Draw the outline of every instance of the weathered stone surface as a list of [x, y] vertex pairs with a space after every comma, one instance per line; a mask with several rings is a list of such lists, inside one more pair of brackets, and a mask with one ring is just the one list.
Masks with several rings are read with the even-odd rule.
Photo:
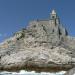
[[67, 70], [71, 68], [75, 65], [75, 48], [74, 46], [75, 42], [75, 38], [70, 37], [67, 32], [65, 28], [60, 24], [60, 21], [57, 15], [54, 11], [54, 9], [51, 14], [51, 16], [49, 20], [39, 20], [30, 22], [28, 27], [25, 29], [23, 29], [15, 33], [14, 36], [13, 36], [6, 40], [2, 43], [0, 45], [0, 69], [3, 70], [15, 70], [27, 68], [30, 69], [30, 68], [32, 69], [41, 70], [39, 71], [43, 70], [50, 71], [52, 68], [56, 70]]
[[72, 68], [74, 69], [69, 70], [65, 75], [75, 75], [75, 68]]

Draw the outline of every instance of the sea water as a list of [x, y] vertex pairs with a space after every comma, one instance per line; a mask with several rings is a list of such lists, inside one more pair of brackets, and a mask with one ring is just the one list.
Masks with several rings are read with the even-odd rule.
[[22, 70], [18, 72], [8, 72], [6, 71], [0, 72], [0, 75], [63, 75], [67, 72], [66, 71], [62, 71], [54, 73], [47, 72], [43, 72], [37, 73], [34, 71], [29, 72], [29, 71]]

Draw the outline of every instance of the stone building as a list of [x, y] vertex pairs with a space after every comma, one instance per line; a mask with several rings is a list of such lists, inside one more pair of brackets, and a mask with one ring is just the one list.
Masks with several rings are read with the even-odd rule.
[[[58, 44], [60, 40], [64, 40], [64, 36], [68, 35], [67, 34], [67, 31], [66, 30], [62, 25], [60, 22], [60, 20], [56, 12], [54, 11], [56, 10], [52, 10], [52, 12], [50, 14], [50, 18], [47, 20], [35, 20], [30, 22], [28, 28], [29, 29], [34, 32], [35, 32], [35, 37], [39, 37], [41, 38], [36, 38], [37, 41], [42, 41], [47, 42], [47, 40], [50, 44], [50, 42], [56, 44], [57, 42]], [[36, 34], [36, 32], [37, 32], [37, 33]], [[32, 32], [32, 34], [33, 34], [33, 33]]]

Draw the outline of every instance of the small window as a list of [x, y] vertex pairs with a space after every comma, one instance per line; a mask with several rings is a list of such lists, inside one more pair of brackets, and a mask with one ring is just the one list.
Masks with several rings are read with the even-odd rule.
[[59, 34], [62, 35], [60, 28], [59, 30]]
[[53, 20], [55, 17], [56, 16], [52, 16]]
[[54, 32], [54, 29], [51, 31]]
[[36, 26], [37, 25], [33, 25], [34, 29]]

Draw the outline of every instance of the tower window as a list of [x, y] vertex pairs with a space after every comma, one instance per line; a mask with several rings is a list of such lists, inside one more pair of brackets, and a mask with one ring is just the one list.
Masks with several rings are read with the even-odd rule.
[[34, 29], [36, 26], [37, 25], [33, 25]]
[[52, 16], [53, 20], [55, 17], [56, 16]]
[[60, 28], [59, 30], [59, 35], [62, 35]]

